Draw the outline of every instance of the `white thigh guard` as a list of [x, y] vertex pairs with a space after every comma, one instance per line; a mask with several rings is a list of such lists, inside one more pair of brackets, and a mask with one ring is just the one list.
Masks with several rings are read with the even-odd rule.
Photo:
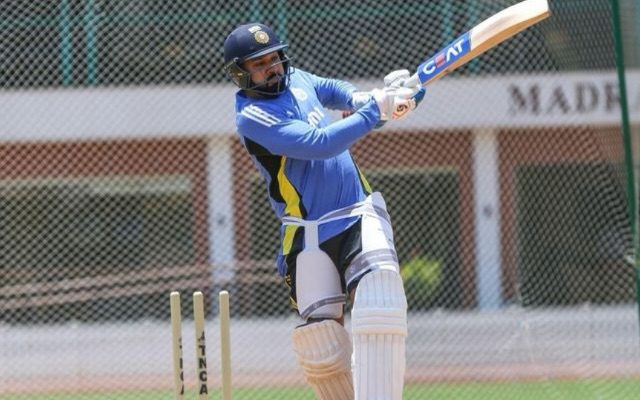
[[389, 215], [386, 209], [385, 201], [380, 193], [374, 191], [365, 201], [373, 212], [363, 213], [361, 221], [361, 231], [362, 251], [352, 261], [345, 273], [345, 280], [348, 287], [362, 276], [368, 272], [383, 269], [395, 271], [399, 271], [398, 260], [394, 244], [393, 232]]
[[351, 357], [351, 344], [348, 333], [343, 326], [332, 319], [306, 325], [296, 328], [293, 333], [293, 347], [299, 363], [303, 370], [306, 378], [320, 400], [352, 400], [354, 395], [352, 383], [351, 367], [350, 363]]
[[404, 382], [405, 362], [405, 339], [407, 335], [407, 304], [402, 281], [398, 272], [387, 269], [378, 269], [364, 275], [358, 284], [352, 312], [353, 353], [353, 372], [355, 395], [355, 400], [401, 400]]
[[341, 284], [340, 276], [330, 257], [323, 251], [316, 247], [315, 249], [304, 249], [296, 258], [296, 299], [299, 313], [305, 320], [309, 318], [330, 318], [334, 319], [342, 317], [345, 298]]
[[363, 252], [368, 252], [383, 249], [395, 250], [393, 242], [393, 232], [391, 222], [386, 207], [386, 203], [380, 192], [374, 192], [368, 197], [366, 201], [370, 202], [376, 212], [375, 215], [365, 214], [362, 219], [363, 243]]

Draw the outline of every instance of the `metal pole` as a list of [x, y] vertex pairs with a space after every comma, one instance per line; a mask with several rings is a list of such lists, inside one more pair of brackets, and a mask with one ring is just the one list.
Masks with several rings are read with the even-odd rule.
[[277, 4], [277, 33], [280, 40], [287, 42], [287, 7], [286, 0], [280, 0]]
[[[640, 2], [634, 0], [633, 5], [633, 9], [635, 17], [635, 38], [640, 38]], [[634, 56], [635, 54], [634, 63], [634, 67], [640, 67], [640, 50], [638, 46], [634, 46]]]
[[250, 22], [262, 22], [262, 12], [261, 7], [260, 0], [253, 0], [252, 3], [250, 18]]
[[97, 17], [94, 5], [95, 0], [86, 0], [85, 7], [84, 23], [86, 31], [86, 47], [87, 67], [86, 78], [88, 86], [94, 86], [97, 81], [96, 67], [97, 65], [97, 42], [96, 38], [97, 26]]
[[60, 7], [59, 25], [60, 37], [60, 60], [63, 86], [71, 86], [73, 79], [72, 39], [71, 37], [72, 31], [72, 27], [71, 12], [69, 0], [61, 0]]
[[630, 120], [628, 106], [625, 71], [624, 48], [621, 26], [621, 20], [619, 0], [611, 0], [612, 4], [612, 12], [615, 47], [615, 55], [619, 85], [623, 140], [624, 148], [625, 168], [627, 176], [627, 194], [628, 206], [634, 251], [634, 256], [630, 263], [635, 267], [636, 277], [636, 297], [638, 308], [638, 317], [640, 323], [640, 259], [637, 255], [639, 246], [638, 239], [637, 214], [637, 194], [635, 180]]
[[443, 43], [447, 43], [453, 40], [455, 35], [453, 25], [453, 6], [451, 1], [445, 1], [442, 6], [443, 8], [442, 12], [443, 16], [443, 22], [442, 39]]

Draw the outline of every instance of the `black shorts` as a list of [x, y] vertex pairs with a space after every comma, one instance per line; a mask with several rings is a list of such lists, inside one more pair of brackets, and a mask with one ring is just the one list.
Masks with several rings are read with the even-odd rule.
[[[361, 221], [359, 220], [346, 230], [339, 234], [321, 243], [319, 246], [331, 259], [336, 267], [340, 276], [343, 293], [347, 294], [357, 283], [357, 281], [351, 282], [349, 288], [346, 287], [345, 278], [345, 273], [354, 258], [362, 252], [361, 229]], [[290, 293], [291, 303], [297, 310], [296, 291], [296, 260], [297, 256], [303, 249], [304, 229], [302, 228], [296, 231], [290, 253], [285, 257], [285, 261], [287, 270], [284, 278], [285, 284], [289, 287]]]

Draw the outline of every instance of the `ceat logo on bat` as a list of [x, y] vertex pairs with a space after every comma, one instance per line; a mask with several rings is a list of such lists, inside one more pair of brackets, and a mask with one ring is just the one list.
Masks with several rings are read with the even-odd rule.
[[423, 63], [418, 69], [421, 82], [425, 82], [462, 56], [470, 51], [469, 35], [466, 33], [433, 57]]

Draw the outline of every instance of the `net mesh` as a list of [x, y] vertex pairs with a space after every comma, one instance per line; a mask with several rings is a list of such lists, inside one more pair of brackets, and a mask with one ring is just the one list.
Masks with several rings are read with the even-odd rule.
[[[291, 350], [291, 330], [301, 322], [289, 306], [288, 290], [275, 270], [274, 260], [279, 244], [278, 222], [269, 206], [265, 186], [235, 134], [234, 89], [222, 72], [222, 42], [234, 26], [251, 20], [270, 24], [289, 45], [294, 66], [320, 75], [349, 80], [363, 90], [382, 85], [382, 77], [394, 69], [414, 68], [462, 33], [516, 0], [348, 1], [59, 0], [55, 1], [3, 0], [0, 11], [0, 399], [170, 399], [173, 395], [169, 291], [181, 291], [186, 388], [194, 388], [195, 363], [191, 293], [201, 289], [206, 299], [209, 381], [212, 394], [220, 388], [217, 294], [222, 288], [231, 292], [231, 347], [235, 399], [313, 399]], [[406, 398], [492, 399], [496, 398], [631, 399], [640, 391], [640, 352], [634, 264], [631, 171], [625, 168], [611, 3], [605, 0], [551, 1], [553, 17], [511, 39], [427, 88], [427, 96], [416, 112], [365, 137], [351, 151], [374, 190], [383, 192], [393, 222], [397, 249], [409, 303]], [[621, 7], [632, 128], [636, 141], [640, 119], [639, 2], [622, 0]]]

